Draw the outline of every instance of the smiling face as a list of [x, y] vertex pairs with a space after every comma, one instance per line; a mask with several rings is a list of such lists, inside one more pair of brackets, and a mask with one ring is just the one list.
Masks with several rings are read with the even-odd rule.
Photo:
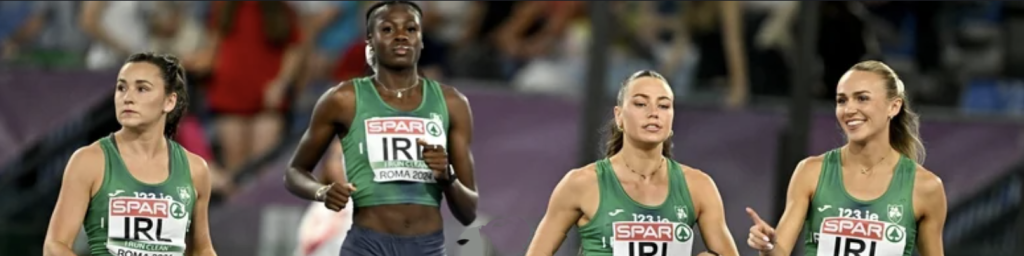
[[671, 134], [674, 115], [674, 95], [666, 82], [658, 78], [647, 76], [634, 79], [627, 84], [621, 96], [622, 103], [614, 109], [616, 122], [622, 130], [625, 137], [633, 141], [644, 143], [663, 143]]
[[864, 142], [877, 137], [887, 137], [889, 129], [891, 118], [898, 114], [902, 105], [902, 99], [896, 96], [896, 92], [891, 92], [888, 83], [887, 78], [879, 74], [870, 71], [850, 70], [840, 80], [837, 86], [836, 103], [836, 117], [850, 142]]
[[383, 6], [373, 12], [373, 18], [369, 21], [373, 23], [372, 30], [369, 34], [369, 43], [372, 47], [378, 64], [389, 67], [398, 68], [409, 68], [415, 66], [420, 56], [420, 52], [423, 47], [421, 29], [421, 18], [415, 8], [405, 4], [392, 4]]
[[147, 62], [132, 62], [124, 65], [119, 73], [114, 97], [117, 120], [122, 126], [132, 128], [146, 126], [153, 124], [162, 123], [167, 114], [174, 109], [177, 97], [176, 93], [167, 93], [167, 89], [162, 72], [158, 66]]

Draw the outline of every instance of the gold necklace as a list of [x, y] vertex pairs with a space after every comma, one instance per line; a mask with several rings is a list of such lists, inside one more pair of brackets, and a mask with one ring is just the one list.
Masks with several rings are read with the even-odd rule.
[[[623, 164], [633, 173], [639, 175], [642, 179], [646, 179], [647, 177], [647, 175], [641, 174], [633, 169], [634, 168], [631, 168], [625, 159], [622, 160]], [[665, 161], [659, 161], [661, 162], [654, 172], [650, 173], [652, 175], [656, 173], [660, 170], [663, 165], [664, 165]]]
[[375, 77], [374, 80], [378, 82], [381, 86], [380, 87], [390, 92], [395, 92], [397, 98], [402, 98], [403, 92], [410, 89], [417, 87], [420, 83], [420, 81], [418, 78], [416, 81], [413, 85], [405, 88], [399, 89], [391, 89], [386, 86], [380, 80]]
[[[887, 154], [883, 156], [879, 161], [872, 165], [867, 168], [861, 168], [860, 173], [864, 175], [867, 175], [869, 170], [870, 170], [875, 166], [885, 160], [889, 154]], [[849, 152], [845, 155], [849, 156]], [[849, 159], [848, 157], [847, 159]]]

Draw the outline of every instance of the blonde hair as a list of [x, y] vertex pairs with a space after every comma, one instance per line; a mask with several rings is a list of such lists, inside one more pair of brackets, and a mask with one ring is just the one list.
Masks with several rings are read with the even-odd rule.
[[850, 70], [869, 72], [882, 76], [885, 80], [885, 88], [887, 92], [887, 98], [891, 100], [898, 98], [903, 101], [899, 112], [892, 119], [892, 123], [889, 128], [889, 142], [897, 151], [918, 163], [923, 163], [926, 156], [926, 152], [919, 131], [919, 115], [912, 110], [906, 93], [904, 84], [895, 72], [887, 65], [879, 61], [873, 60], [858, 62]]

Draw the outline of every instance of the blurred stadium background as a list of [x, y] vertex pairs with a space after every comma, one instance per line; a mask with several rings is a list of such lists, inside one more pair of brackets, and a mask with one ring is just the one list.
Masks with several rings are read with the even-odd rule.
[[[1014, 47], [1024, 42], [1024, 6], [1021, 2], [965, 1], [921, 2], [875, 1], [821, 2], [772, 1], [704, 2], [423, 2], [426, 46], [420, 63], [423, 74], [459, 88], [472, 101], [476, 128], [474, 146], [483, 227], [463, 228], [444, 210], [450, 255], [484, 255], [477, 248], [488, 248], [487, 255], [522, 255], [544, 211], [550, 191], [567, 170], [598, 158], [601, 125], [611, 116], [612, 96], [620, 81], [638, 69], [653, 68], [669, 76], [676, 95], [675, 152], [678, 161], [703, 169], [716, 179], [725, 203], [728, 223], [743, 255], [757, 255], [744, 244], [750, 222], [742, 208], [752, 206], [773, 222], [778, 219], [788, 178], [798, 159], [841, 145], [842, 138], [833, 117], [833, 95], [838, 77], [858, 60], [880, 59], [894, 67], [905, 81], [914, 106], [923, 114], [921, 130], [929, 156], [925, 165], [944, 179], [950, 204], [944, 237], [947, 255], [1024, 255], [1024, 213], [1020, 206], [1024, 172], [1024, 47]], [[111, 98], [117, 70], [127, 53], [145, 50], [177, 54], [189, 71], [192, 106], [177, 139], [212, 163], [220, 180], [210, 214], [213, 239], [219, 255], [292, 255], [299, 220], [308, 203], [287, 193], [280, 179], [316, 99], [327, 87], [365, 72], [363, 49], [365, 1], [209, 2], [150, 2], [0, 1], [0, 208], [0, 255], [40, 255], [45, 232], [57, 195], [64, 166], [72, 151], [118, 129]], [[233, 132], [211, 102], [240, 93], [259, 91], [262, 85], [217, 82], [217, 75], [254, 73], [279, 65], [281, 51], [267, 45], [297, 50], [303, 56], [299, 75], [291, 80], [280, 131], [255, 137], [273, 147], [247, 155], [227, 157], [223, 134]], [[209, 36], [209, 31], [225, 32], [225, 20], [241, 33], [269, 40], [241, 40]], [[564, 243], [560, 255], [573, 255], [579, 246], [574, 234]], [[292, 35], [285, 44], [271, 44], [284, 35]], [[461, 237], [471, 240], [463, 247], [454, 242]], [[216, 52], [208, 47], [214, 40], [222, 46]]]

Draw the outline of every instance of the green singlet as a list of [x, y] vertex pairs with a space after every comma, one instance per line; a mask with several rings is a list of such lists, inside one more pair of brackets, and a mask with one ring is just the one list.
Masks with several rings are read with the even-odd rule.
[[382, 100], [370, 77], [363, 77], [352, 80], [356, 96], [356, 112], [347, 134], [341, 141], [344, 155], [346, 175], [349, 182], [358, 189], [351, 194], [355, 207], [401, 204], [415, 204], [433, 206], [439, 206], [442, 195], [441, 187], [436, 182], [432, 171], [423, 160], [422, 149], [417, 143], [417, 139], [423, 139], [426, 143], [439, 145], [447, 148], [447, 135], [449, 128], [449, 118], [447, 106], [441, 86], [435, 81], [425, 78], [421, 80], [422, 102], [416, 109], [408, 112], [395, 109]]
[[581, 251], [583, 255], [590, 256], [671, 255], [692, 255], [694, 233], [692, 227], [697, 222], [686, 180], [678, 163], [670, 159], [665, 158], [669, 174], [669, 193], [662, 205], [654, 206], [643, 205], [630, 198], [623, 188], [612, 167], [609, 158], [597, 161], [597, 170], [600, 199], [598, 209], [590, 222], [579, 228], [582, 246]]
[[911, 256], [914, 247], [917, 231], [917, 226], [912, 202], [916, 169], [914, 161], [902, 155], [895, 168], [894, 173], [886, 192], [878, 198], [867, 201], [856, 199], [848, 193], [843, 182], [843, 178], [840, 149], [835, 149], [826, 153], [816, 191], [808, 209], [804, 230], [808, 235], [805, 239], [805, 255], [824, 256], [842, 255], [883, 256]]
[[183, 256], [186, 248], [186, 235], [189, 231], [190, 224], [197, 194], [194, 188], [186, 152], [180, 145], [168, 139], [170, 173], [166, 180], [157, 184], [144, 183], [134, 178], [124, 163], [116, 145], [113, 134], [99, 141], [105, 156], [104, 176], [101, 187], [91, 199], [84, 221], [84, 227], [88, 236], [88, 242], [92, 255], [103, 256], [124, 255]]

